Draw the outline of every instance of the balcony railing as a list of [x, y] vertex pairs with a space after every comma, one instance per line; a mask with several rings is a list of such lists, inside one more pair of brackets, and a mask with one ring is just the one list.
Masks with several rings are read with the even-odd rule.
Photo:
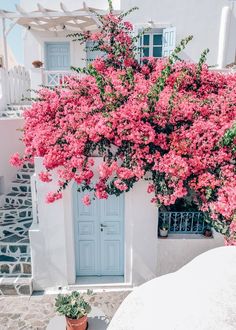
[[202, 212], [159, 212], [159, 228], [161, 228], [164, 224], [168, 226], [169, 233], [172, 234], [203, 234], [206, 228], [207, 228], [207, 224], [204, 220], [204, 213]]
[[44, 73], [44, 79], [43, 84], [46, 86], [52, 87], [60, 85], [65, 83], [66, 79], [66, 77], [70, 76], [74, 76], [78, 77], [79, 76], [83, 76], [83, 74], [79, 74], [73, 71], [51, 71], [45, 70]]

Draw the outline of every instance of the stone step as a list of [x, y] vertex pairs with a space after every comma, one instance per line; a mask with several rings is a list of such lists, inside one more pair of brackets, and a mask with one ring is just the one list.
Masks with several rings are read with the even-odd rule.
[[12, 207], [8, 205], [8, 206], [5, 205], [4, 207], [0, 207], [0, 221], [6, 222], [14, 220], [25, 219], [32, 218], [32, 206], [26, 206]]
[[31, 206], [32, 204], [31, 197], [32, 199], [31, 193], [20, 193], [10, 192], [12, 193], [8, 193], [5, 198], [5, 205], [9, 205], [14, 207], [25, 206]]
[[25, 275], [31, 275], [31, 261], [30, 246], [29, 239], [25, 240], [25, 242], [16, 242], [12, 241], [12, 243], [9, 238], [6, 242], [0, 241], [0, 276]]
[[27, 276], [26, 275], [22, 276], [2, 277], [0, 279], [0, 296], [28, 296], [32, 295], [33, 290], [32, 279], [31, 275]]
[[26, 108], [27, 110], [30, 106], [30, 104], [9, 104], [6, 109], [2, 110], [0, 114], [1, 117], [5, 118], [9, 117], [16, 118], [22, 117], [23, 114]]
[[0, 275], [3, 276], [10, 276], [15, 275], [13, 276], [20, 275], [31, 275], [31, 262], [30, 257], [21, 257], [23, 258], [19, 258], [19, 260], [15, 262], [5, 261], [0, 261]]
[[[28, 243], [30, 242], [21, 244], [22, 243], [5, 243], [0, 241], [0, 261], [2, 262], [6, 261], [15, 262], [19, 260], [19, 258], [29, 258], [30, 256], [30, 244]], [[23, 260], [27, 260], [29, 259], [25, 259]]]
[[30, 163], [24, 163], [23, 168], [24, 169], [31, 169], [29, 170], [34, 171], [34, 164]]
[[12, 186], [11, 191], [14, 192], [19, 193], [23, 192], [30, 193], [31, 191], [31, 185], [30, 180], [21, 180], [20, 179], [12, 181]]
[[31, 261], [29, 235], [29, 229], [33, 221], [32, 214], [31, 177], [34, 172], [34, 165], [26, 163], [18, 172], [15, 180], [12, 181], [12, 185], [11, 192], [5, 195], [5, 205], [0, 208], [0, 295], [13, 295], [32, 294], [31, 266]]
[[13, 236], [13, 237], [17, 236], [19, 238], [28, 238], [28, 232], [30, 227], [31, 227], [33, 220], [32, 218], [28, 219], [20, 219], [22, 220], [7, 222], [9, 223], [0, 222], [0, 245], [2, 240], [6, 241], [5, 240], [8, 238]]
[[24, 180], [30, 180], [32, 175], [33, 175], [34, 172], [31, 170], [26, 169], [22, 169], [16, 173], [18, 174], [16, 175], [17, 179]]
[[0, 117], [5, 118], [21, 118], [22, 116], [22, 111], [17, 111], [3, 110], [5, 111], [1, 111], [0, 116]]

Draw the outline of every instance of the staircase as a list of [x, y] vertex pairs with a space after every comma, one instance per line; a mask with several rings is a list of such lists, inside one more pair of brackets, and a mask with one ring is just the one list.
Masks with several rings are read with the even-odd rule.
[[31, 189], [30, 178], [34, 171], [33, 165], [29, 164], [25, 164], [18, 172], [15, 179], [12, 182], [12, 186], [11, 190], [4, 198], [4, 205], [0, 209], [0, 295], [27, 295], [32, 293], [31, 265], [30, 246], [28, 232], [33, 220], [32, 211]]
[[19, 118], [23, 117], [23, 114], [24, 110], [30, 107], [30, 104], [9, 104], [6, 109], [0, 113], [0, 117], [7, 118]]

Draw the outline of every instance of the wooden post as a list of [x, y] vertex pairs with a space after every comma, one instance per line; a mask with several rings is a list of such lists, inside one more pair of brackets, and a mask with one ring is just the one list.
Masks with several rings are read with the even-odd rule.
[[6, 26], [5, 19], [3, 16], [1, 19], [2, 27], [2, 31], [3, 47], [4, 63], [3, 63], [6, 70], [8, 71], [8, 53], [6, 37]]

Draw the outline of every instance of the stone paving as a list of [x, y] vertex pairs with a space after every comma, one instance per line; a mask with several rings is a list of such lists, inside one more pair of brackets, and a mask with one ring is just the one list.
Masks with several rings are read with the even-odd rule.
[[[56, 295], [34, 295], [30, 297], [23, 296], [7, 297], [0, 297], [0, 330], [46, 330], [48, 323], [56, 314], [54, 308], [54, 299]], [[110, 320], [121, 303], [130, 292], [126, 291], [107, 292], [103, 291], [103, 292], [96, 293], [88, 299], [92, 306], [96, 306], [104, 312]]]

